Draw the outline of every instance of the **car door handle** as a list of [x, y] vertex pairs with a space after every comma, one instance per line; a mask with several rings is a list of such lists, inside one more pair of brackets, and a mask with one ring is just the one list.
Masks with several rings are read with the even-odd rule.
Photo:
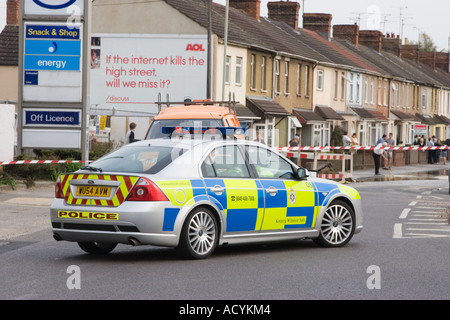
[[210, 188], [210, 191], [216, 193], [218, 195], [220, 195], [224, 192], [224, 188], [222, 186], [216, 185], [215, 186]]
[[275, 187], [272, 186], [267, 189], [265, 191], [271, 195], [271, 196], [275, 196], [276, 195], [278, 191]]

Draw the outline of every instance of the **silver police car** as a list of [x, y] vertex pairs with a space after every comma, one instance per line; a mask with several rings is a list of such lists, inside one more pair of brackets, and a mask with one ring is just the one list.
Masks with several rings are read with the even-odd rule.
[[311, 238], [320, 245], [339, 248], [349, 242], [353, 235], [362, 230], [362, 207], [359, 193], [353, 188], [331, 181], [311, 177], [306, 169], [298, 167], [284, 157], [262, 144], [238, 139], [179, 139], [173, 138], [142, 141], [127, 145], [105, 156], [74, 173], [60, 174], [55, 186], [55, 198], [51, 206], [51, 217], [54, 239], [76, 242], [87, 253], [101, 254], [110, 252], [119, 244], [167, 246], [176, 248], [186, 258], [199, 259], [209, 257], [217, 246], [223, 245]]

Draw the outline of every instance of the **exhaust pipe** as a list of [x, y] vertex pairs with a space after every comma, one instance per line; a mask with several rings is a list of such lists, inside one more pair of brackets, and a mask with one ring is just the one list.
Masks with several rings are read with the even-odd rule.
[[131, 237], [128, 240], [131, 245], [134, 246], [139, 246], [141, 244], [140, 241], [135, 238]]
[[55, 233], [54, 232], [53, 237], [56, 241], [62, 241], [63, 240], [61, 236], [59, 234]]

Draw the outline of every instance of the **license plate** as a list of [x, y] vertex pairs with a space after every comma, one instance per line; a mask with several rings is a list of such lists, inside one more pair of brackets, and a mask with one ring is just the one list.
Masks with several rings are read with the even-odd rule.
[[76, 195], [79, 196], [101, 197], [109, 198], [111, 189], [110, 187], [98, 186], [78, 186], [77, 189]]

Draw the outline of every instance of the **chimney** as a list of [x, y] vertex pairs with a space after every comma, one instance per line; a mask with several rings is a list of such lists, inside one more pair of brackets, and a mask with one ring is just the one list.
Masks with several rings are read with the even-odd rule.
[[406, 44], [401, 46], [401, 58], [407, 59], [417, 63], [419, 62], [419, 46], [417, 45]]
[[303, 28], [319, 33], [322, 36], [327, 39], [329, 39], [331, 35], [331, 26], [332, 16], [331, 14], [311, 13], [305, 13], [303, 16]]
[[450, 72], [450, 53], [442, 52], [437, 52], [436, 55], [436, 68], [439, 69], [443, 70], [448, 73]]
[[381, 31], [375, 30], [363, 30], [359, 32], [359, 43], [360, 45], [364, 45], [372, 48], [378, 52], [382, 52], [382, 43], [383, 35]]
[[400, 57], [401, 51], [401, 41], [400, 37], [390, 36], [390, 38], [388, 33], [388, 37], [383, 37], [382, 40], [382, 50], [388, 52], [392, 53], [398, 57]]
[[290, 26], [295, 29], [298, 29], [299, 13], [300, 5], [298, 2], [280, 1], [275, 2], [268, 2], [267, 6], [268, 8], [268, 18], [271, 19], [287, 23]]
[[6, 16], [7, 14], [6, 21], [7, 25], [14, 25], [18, 26], [19, 24], [19, 0], [7, 0], [7, 11]]
[[351, 25], [334, 25], [333, 28], [333, 38], [342, 40], [346, 40], [352, 43], [358, 48], [359, 40], [359, 27], [356, 23]]
[[252, 17], [258, 20], [260, 19], [260, 8], [261, 0], [229, 0], [229, 3], [230, 7], [241, 10], [245, 12]]
[[436, 52], [431, 52], [419, 51], [419, 63], [426, 65], [434, 69], [436, 68]]

